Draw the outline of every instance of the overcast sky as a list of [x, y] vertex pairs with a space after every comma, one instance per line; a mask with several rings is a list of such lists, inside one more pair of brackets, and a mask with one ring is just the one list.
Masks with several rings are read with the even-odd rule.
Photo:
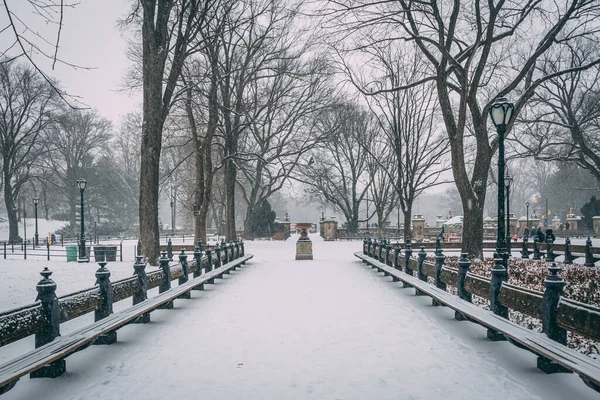
[[[117, 28], [117, 21], [124, 16], [130, 7], [131, 0], [78, 0], [79, 4], [73, 8], [66, 7], [58, 57], [68, 62], [96, 69], [89, 70], [81, 69], [76, 70], [71, 67], [57, 64], [55, 70], [52, 70], [52, 61], [42, 57], [37, 57], [36, 62], [47, 73], [60, 81], [62, 85], [70, 94], [81, 96], [83, 102], [92, 108], [96, 108], [102, 115], [115, 123], [115, 128], [118, 128], [121, 116], [136, 109], [141, 102], [140, 92], [134, 94], [118, 92], [129, 63], [125, 54], [126, 42], [122, 32]], [[8, 0], [9, 8], [49, 42], [56, 42], [56, 26], [47, 25], [41, 17], [34, 17], [32, 9], [25, 0]], [[7, 48], [14, 40], [13, 32], [5, 31], [0, 36], [0, 44], [3, 49]], [[4, 28], [6, 20], [6, 12], [2, 6], [0, 10], [0, 20]]]

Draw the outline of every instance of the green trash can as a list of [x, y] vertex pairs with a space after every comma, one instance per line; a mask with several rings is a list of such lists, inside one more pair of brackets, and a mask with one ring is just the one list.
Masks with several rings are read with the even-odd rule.
[[107, 263], [109, 261], [115, 262], [116, 261], [117, 253], [117, 246], [105, 246], [104, 249], [105, 254]]
[[78, 253], [78, 246], [66, 246], [66, 250], [67, 260], [69, 262], [73, 261], [77, 261]]

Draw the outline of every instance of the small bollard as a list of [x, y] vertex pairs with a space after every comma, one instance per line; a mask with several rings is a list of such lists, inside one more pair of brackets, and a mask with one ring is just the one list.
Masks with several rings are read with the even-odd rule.
[[[472, 295], [465, 288], [465, 282], [468, 271], [469, 272], [471, 263], [468, 257], [468, 253], [462, 251], [461, 256], [458, 262], [457, 287], [458, 297], [466, 301], [472, 302]], [[461, 313], [455, 310], [455, 319], [459, 321], [463, 321], [468, 319]]]
[[571, 251], [570, 250], [571, 241], [569, 237], [566, 237], [564, 247], [565, 251], [563, 264], [572, 264], [573, 262], [573, 256]]
[[370, 237], [367, 241], [367, 256], [371, 257], [371, 251], [373, 243], [372, 239]]
[[555, 260], [555, 255], [553, 251], [553, 240], [551, 239], [547, 239], [546, 242], [546, 254], [545, 261], [552, 262]]
[[[549, 338], [563, 345], [567, 345], [567, 331], [559, 326], [556, 321], [559, 302], [563, 292], [565, 282], [559, 274], [561, 270], [554, 262], [548, 269], [549, 273], [544, 282], [545, 289], [542, 301], [542, 332], [546, 334]], [[567, 372], [571, 372], [558, 364], [547, 358], [542, 356], [538, 356], [537, 361], [537, 367], [546, 373]]]
[[[141, 239], [138, 239], [136, 251], [137, 251], [136, 254], [137, 256], [141, 256], [142, 254], [141, 243]], [[62, 235], [61, 237], [61, 243], [62, 241]]]
[[[56, 337], [60, 336], [60, 309], [58, 299], [56, 295], [56, 283], [50, 278], [52, 272], [46, 266], [40, 274], [43, 277], [36, 286], [37, 295], [36, 300], [41, 302], [41, 309], [43, 317], [43, 324], [40, 330], [35, 333], [35, 347], [38, 348], [53, 341]], [[66, 363], [65, 359], [59, 359], [29, 374], [31, 378], [45, 377], [54, 378], [63, 374], [66, 370]]]
[[[137, 278], [138, 286], [138, 291], [133, 294], [133, 306], [147, 299], [147, 289], [148, 285], [147, 280], [147, 276], [145, 271], [146, 265], [147, 265], [142, 256], [137, 256], [136, 261], [134, 265], [134, 274]], [[133, 321], [132, 323], [146, 323], [150, 322], [150, 313], [144, 313]]]
[[[207, 261], [207, 265], [206, 272], [208, 273], [212, 271], [213, 269], [213, 260], [211, 248], [207, 246], [206, 251]], [[217, 258], [219, 258], [219, 253], [220, 255], [219, 249], [219, 245], [215, 246], [215, 250], [217, 254]], [[207, 281], [208, 284], [214, 284], [214, 278], [212, 278]]]
[[585, 261], [584, 266], [590, 267], [594, 267], [596, 265], [595, 264], [592, 252], [592, 242], [589, 236], [586, 241], [585, 254]]
[[[95, 284], [98, 285], [102, 298], [102, 302], [99, 308], [94, 311], [95, 322], [96, 322], [109, 316], [113, 311], [113, 291], [110, 279], [111, 272], [106, 267], [107, 262], [105, 260], [98, 263], [101, 267], [95, 272], [96, 280]], [[117, 331], [111, 331], [99, 336], [92, 343], [96, 345], [108, 345], [117, 342]]]
[[[182, 268], [183, 275], [179, 278], [178, 283], [180, 285], [184, 284], [189, 281], [188, 276], [189, 272], [188, 268], [189, 268], [187, 260], [188, 256], [185, 253], [185, 249], [181, 249], [181, 251], [178, 257]], [[190, 293], [189, 291], [184, 293], [180, 296], [177, 298], [186, 299], [190, 299], [191, 297], [191, 291]]]
[[[234, 249], [234, 245], [232, 241], [227, 247], [228, 248], [227, 252], [228, 251], [230, 255], [229, 262], [230, 262], [234, 261], [235, 257]], [[231, 269], [226, 269], [228, 270], [224, 271], [224, 274], [229, 274], [231, 273]]]
[[[446, 283], [441, 281], [441, 273], [445, 260], [445, 256], [440, 246], [439, 250], [436, 250], [437, 253], [435, 257], [436, 261], [435, 262], [434, 276], [435, 286], [440, 289], [446, 290]], [[441, 304], [436, 300], [432, 298], [432, 306], [440, 306]]]
[[[495, 264], [491, 271], [492, 275], [490, 284], [489, 301], [491, 311], [495, 314], [507, 319], [508, 319], [508, 308], [499, 302], [499, 296], [501, 288], [503, 282], [507, 281], [507, 274], [503, 258], [496, 253], [494, 253], [494, 260]], [[488, 328], [487, 333], [488, 340], [497, 341], [506, 340], [505, 336], [501, 333]]]
[[390, 243], [389, 242], [386, 246], [387, 250], [386, 255], [386, 265], [392, 267], [393, 265], [394, 260], [392, 256], [392, 258], [389, 257], [392, 255], [393, 245]]
[[173, 261], [173, 253], [172, 242], [170, 238], [169, 239], [167, 245], [167, 253], [166, 253], [169, 260], [169, 261]]
[[[242, 238], [240, 241], [240, 252], [241, 250], [240, 256], [243, 257], [245, 256], [245, 253], [244, 242]], [[246, 263], [245, 261], [240, 264], [245, 265]]]
[[[160, 268], [162, 269], [163, 279], [163, 283], [159, 287], [159, 294], [168, 291], [171, 287], [170, 270], [169, 259], [167, 256], [167, 252], [163, 251], [159, 260]], [[172, 300], [158, 307], [160, 309], [172, 309], [174, 305]]]
[[521, 253], [521, 258], [524, 259], [528, 259], [530, 254], [527, 246], [527, 242], [525, 237], [523, 237]]
[[534, 236], [533, 241], [533, 255], [532, 260], [541, 260], [541, 254], [538, 247], [538, 241], [537, 236]]
[[[366, 238], [363, 238], [363, 255], [368, 255], [368, 251], [367, 248], [368, 242]], [[365, 261], [363, 260], [363, 262], [367, 262]]]

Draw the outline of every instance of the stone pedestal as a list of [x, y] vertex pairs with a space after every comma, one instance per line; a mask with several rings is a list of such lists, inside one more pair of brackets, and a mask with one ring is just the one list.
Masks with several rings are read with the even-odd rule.
[[413, 240], [420, 240], [424, 239], [425, 218], [422, 217], [422, 215], [415, 215], [412, 220], [413, 230]]
[[568, 218], [566, 218], [566, 219], [569, 224], [569, 231], [575, 231], [581, 228], [579, 225], [582, 218], [573, 214], [570, 214]]
[[309, 238], [307, 230], [311, 228], [312, 224], [310, 223], [297, 223], [296, 227], [301, 230], [300, 238], [298, 240], [296, 246], [296, 260], [313, 260], [312, 243]]
[[338, 238], [337, 229], [337, 225], [338, 225], [337, 221], [336, 221], [332, 219], [328, 219], [321, 222], [322, 231], [322, 235], [324, 239], [324, 240], [328, 241], [335, 240]]
[[552, 228], [554, 231], [558, 231], [561, 224], [561, 220], [556, 215], [552, 220], [551, 222]]

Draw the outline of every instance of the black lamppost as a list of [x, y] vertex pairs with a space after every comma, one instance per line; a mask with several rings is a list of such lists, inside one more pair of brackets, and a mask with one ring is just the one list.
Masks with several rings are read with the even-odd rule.
[[39, 246], [39, 242], [38, 225], [38, 203], [39, 199], [37, 198], [33, 198], [34, 207], [35, 223], [35, 238], [34, 240], [35, 246]]
[[510, 257], [511, 253], [511, 238], [510, 215], [510, 187], [513, 181], [512, 175], [510, 176], [507, 170], [504, 180], [504, 183], [506, 187], [506, 224], [507, 246], [507, 253]]
[[504, 187], [503, 183], [505, 170], [504, 149], [504, 143], [506, 128], [511, 119], [514, 108], [513, 104], [503, 97], [499, 97], [491, 106], [490, 111], [490, 116], [497, 130], [498, 136], [498, 149], [499, 153], [498, 158], [498, 209], [497, 222], [498, 220], [496, 250], [499, 256], [506, 255], [506, 248], [504, 226]]
[[171, 213], [171, 232], [173, 236], [174, 234], [175, 216], [174, 211], [174, 201], [170, 201]]
[[79, 251], [79, 255], [78, 262], [90, 262], [86, 257], [86, 244], [84, 222], [84, 191], [88, 182], [83, 178], [77, 179], [77, 184], [79, 188], [80, 192], [80, 209], [81, 227], [81, 231]]
[[[526, 228], [529, 236], [529, 209], [530, 203], [528, 202], [525, 203], [526, 207]], [[528, 237], [527, 240], [528, 242]]]
[[92, 220], [94, 224], [94, 242], [95, 244], [99, 244], [98, 240], [97, 231], [97, 220], [93, 218]]

